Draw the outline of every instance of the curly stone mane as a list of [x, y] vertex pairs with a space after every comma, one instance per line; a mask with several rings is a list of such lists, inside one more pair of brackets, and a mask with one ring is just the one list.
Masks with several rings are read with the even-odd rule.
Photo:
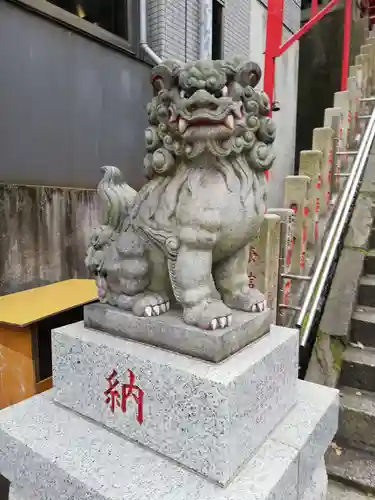
[[[242, 63], [239, 59], [231, 62], [219, 61], [199, 61], [182, 66], [178, 62], [168, 61], [154, 68], [152, 75], [152, 82], [154, 90], [154, 96], [147, 108], [150, 127], [145, 130], [146, 154], [144, 164], [148, 178], [152, 178], [156, 175], [172, 175], [180, 160], [193, 159], [207, 150], [219, 157], [243, 154], [250, 168], [261, 172], [270, 169], [274, 161], [274, 156], [271, 146], [275, 138], [275, 125], [269, 116], [270, 102], [268, 97], [263, 91], [254, 89], [261, 77], [261, 70], [256, 63]], [[210, 116], [224, 117], [224, 122], [232, 132], [230, 136], [215, 137], [199, 140], [199, 136], [185, 136], [185, 127], [194, 114], [194, 110], [205, 109], [211, 112]], [[210, 103], [206, 96], [210, 95]]]

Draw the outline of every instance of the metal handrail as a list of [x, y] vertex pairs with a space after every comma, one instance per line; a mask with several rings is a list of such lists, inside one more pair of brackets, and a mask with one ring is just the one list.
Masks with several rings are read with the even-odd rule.
[[[306, 347], [310, 332], [319, 303], [340, 241], [347, 222], [351, 206], [353, 202], [366, 165], [371, 147], [375, 137], [375, 109], [374, 109], [360, 144], [358, 152], [354, 160], [351, 172], [345, 185], [343, 192], [338, 201], [338, 205], [333, 218], [331, 225], [315, 270], [311, 280], [297, 320], [296, 326], [301, 329], [304, 325], [301, 347]], [[311, 308], [308, 308], [314, 298]], [[304, 323], [307, 317], [307, 322]]]

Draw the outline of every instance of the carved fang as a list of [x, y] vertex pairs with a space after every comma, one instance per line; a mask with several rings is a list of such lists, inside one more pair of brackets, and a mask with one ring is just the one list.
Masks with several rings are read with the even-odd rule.
[[234, 118], [232, 114], [231, 114], [227, 116], [224, 122], [227, 127], [231, 129], [234, 129]]
[[222, 317], [220, 318], [219, 319], [220, 327], [223, 328], [227, 326], [227, 319], [226, 317]]
[[184, 133], [188, 126], [188, 124], [186, 120], [182, 118], [180, 118], [178, 127], [181, 134]]
[[216, 330], [218, 326], [218, 321], [215, 319], [214, 318], [211, 322], [211, 328], [212, 330]]

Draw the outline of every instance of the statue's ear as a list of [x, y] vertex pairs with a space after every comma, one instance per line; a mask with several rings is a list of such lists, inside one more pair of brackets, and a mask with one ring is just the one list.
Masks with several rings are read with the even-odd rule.
[[172, 88], [176, 81], [181, 68], [179, 63], [175, 61], [165, 61], [160, 64], [154, 67], [151, 74], [151, 80], [155, 91], [157, 92], [163, 89], [168, 90]]
[[236, 73], [235, 80], [239, 83], [244, 87], [249, 85], [254, 88], [259, 82], [261, 78], [262, 74], [261, 67], [260, 69], [259, 65], [253, 62], [247, 62], [239, 65], [236, 69]]

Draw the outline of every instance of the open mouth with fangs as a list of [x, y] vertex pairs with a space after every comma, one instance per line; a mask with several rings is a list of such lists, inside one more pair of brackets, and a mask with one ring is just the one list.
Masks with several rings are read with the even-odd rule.
[[177, 118], [179, 133], [184, 134], [187, 129], [193, 127], [211, 127], [224, 126], [230, 130], [234, 130], [235, 123], [233, 114], [230, 113], [228, 116], [223, 119], [219, 120], [212, 119], [207, 117], [199, 117], [193, 118], [188, 120], [180, 116]]

